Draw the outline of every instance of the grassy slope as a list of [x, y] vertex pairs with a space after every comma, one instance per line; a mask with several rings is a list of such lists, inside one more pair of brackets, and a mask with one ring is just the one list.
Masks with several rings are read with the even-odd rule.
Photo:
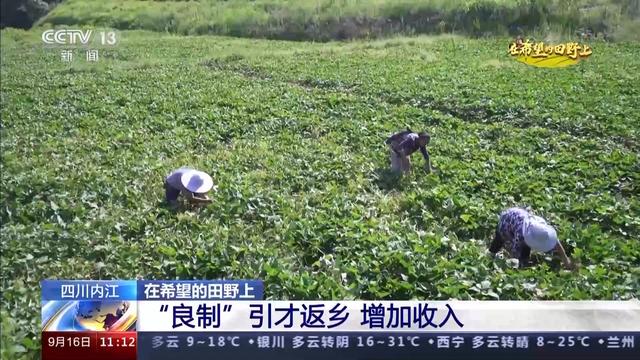
[[[589, 61], [569, 69], [541, 70], [516, 63], [504, 55], [506, 40], [469, 41], [453, 37], [398, 39], [368, 43], [308, 44], [212, 37], [182, 37], [124, 31], [117, 49], [104, 52], [98, 65], [86, 65], [80, 58], [71, 68], [60, 62], [58, 52], [42, 50], [37, 32], [2, 31], [2, 260], [4, 322], [17, 328], [14, 333], [3, 332], [3, 341], [24, 340], [26, 348], [37, 349], [39, 281], [43, 278], [262, 278], [269, 298], [488, 299], [621, 299], [638, 296], [640, 259], [639, 144], [639, 83], [638, 44], [593, 44], [595, 53]], [[526, 270], [512, 270], [504, 260], [492, 261], [484, 255], [500, 209], [526, 203], [553, 222], [582, 268], [578, 273], [558, 271], [558, 263], [537, 256], [538, 265]], [[219, 187], [214, 204], [199, 211], [174, 214], [161, 207], [163, 175], [186, 163], [211, 172]], [[439, 172], [428, 177], [419, 170], [397, 183], [384, 173], [388, 161], [383, 139], [405, 125], [432, 132], [432, 158]]]
[[572, 1], [560, 0], [511, 1], [501, 0], [325, 0], [303, 1], [279, 0], [238, 0], [230, 1], [204, 0], [196, 2], [186, 1], [148, 1], [126, 0], [111, 1], [91, 0], [68, 0], [61, 4], [42, 20], [42, 24], [91, 25], [105, 26], [120, 29], [141, 29], [172, 32], [182, 34], [216, 34], [249, 37], [261, 37], [283, 39], [304, 39], [325, 40], [347, 38], [372, 37], [401, 33], [425, 33], [458, 32], [477, 35], [486, 33], [497, 34], [506, 34], [515, 30], [515, 25], [520, 26], [528, 33], [540, 31], [546, 34], [550, 32], [569, 32], [580, 26], [588, 26], [598, 31], [606, 31], [610, 36], [619, 40], [638, 39], [640, 6], [636, 0], [576, 0]]

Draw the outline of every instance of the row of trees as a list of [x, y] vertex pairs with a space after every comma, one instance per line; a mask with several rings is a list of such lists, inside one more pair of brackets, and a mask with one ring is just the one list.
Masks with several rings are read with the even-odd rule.
[[[477, 36], [534, 33], [574, 34], [577, 29], [590, 29], [581, 32], [605, 35], [614, 40], [638, 39], [640, 32], [640, 0], [520, 0], [511, 2], [474, 0], [407, 0], [401, 3], [396, 0], [360, 0], [354, 3], [344, 0], [299, 0], [295, 1], [275, 0], [234, 0], [234, 6], [227, 6], [226, 0], [200, 0], [189, 5], [199, 14], [195, 17], [189, 12], [179, 11], [182, 7], [169, 6], [155, 7], [152, 2], [141, 3], [137, 14], [124, 14], [116, 9], [111, 11], [98, 1], [87, 1], [81, 9], [59, 9], [57, 16], [50, 17], [50, 24], [81, 25], [89, 23], [121, 29], [141, 29], [187, 34], [210, 34], [295, 40], [311, 40], [320, 41], [382, 37], [395, 34], [420, 34], [454, 32]], [[2, 0], [1, 27], [29, 28], [62, 0]], [[367, 5], [376, 7], [377, 11], [368, 11]], [[311, 3], [317, 6], [292, 6]], [[94, 17], [93, 8], [97, 10]]]
[[63, 0], [3, 0], [0, 4], [0, 28], [13, 27], [27, 29], [31, 27], [39, 18], [43, 16], [58, 3]]

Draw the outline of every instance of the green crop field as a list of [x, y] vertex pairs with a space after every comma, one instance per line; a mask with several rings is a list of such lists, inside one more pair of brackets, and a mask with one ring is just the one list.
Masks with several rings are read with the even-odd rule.
[[[2, 359], [36, 358], [39, 347], [39, 280], [46, 278], [92, 279], [263, 278], [268, 299], [628, 299], [640, 296], [640, 43], [592, 43], [593, 56], [575, 66], [562, 69], [536, 69], [510, 59], [506, 52], [509, 39], [471, 40], [453, 36], [398, 38], [376, 41], [321, 44], [217, 37], [190, 37], [132, 31], [120, 32], [117, 46], [101, 50], [98, 63], [87, 63], [79, 50], [71, 65], [61, 62], [59, 49], [43, 49], [39, 31], [2, 30], [1, 153]], [[575, 272], [560, 270], [559, 260], [535, 254], [533, 266], [517, 270], [507, 258], [492, 259], [485, 253], [502, 209], [515, 205], [529, 206], [553, 223], [572, 257], [582, 266]], [[217, 186], [213, 205], [173, 212], [163, 205], [163, 176], [184, 164], [210, 172]], [[434, 173], [427, 175], [417, 154], [413, 173], [401, 179], [390, 174], [385, 137], [407, 127], [430, 132]]]

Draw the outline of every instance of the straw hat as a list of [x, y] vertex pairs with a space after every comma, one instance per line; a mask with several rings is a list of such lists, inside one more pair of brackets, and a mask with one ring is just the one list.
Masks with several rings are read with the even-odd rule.
[[188, 170], [183, 173], [181, 177], [181, 182], [185, 189], [193, 193], [205, 193], [211, 190], [213, 186], [213, 180], [208, 174], [201, 171], [195, 170]]
[[558, 244], [558, 240], [556, 232], [554, 228], [545, 222], [540, 220], [537, 218], [530, 218], [525, 221], [525, 226], [523, 232], [525, 243], [532, 249], [541, 252], [546, 252], [550, 251]]

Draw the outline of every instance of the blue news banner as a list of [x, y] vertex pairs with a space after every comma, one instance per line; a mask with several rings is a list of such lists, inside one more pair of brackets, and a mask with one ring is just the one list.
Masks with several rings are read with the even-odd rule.
[[[248, 286], [241, 284], [240, 289], [260, 288], [258, 300], [235, 296], [236, 302], [179, 301], [173, 296], [162, 299], [155, 297], [152, 305], [140, 304], [139, 309], [141, 324], [138, 328], [138, 360], [165, 360], [181, 358], [192, 360], [231, 359], [258, 359], [262, 360], [305, 359], [438, 359], [576, 359], [584, 360], [609, 359], [640, 359], [640, 332], [631, 331], [605, 332], [584, 331], [576, 332], [529, 332], [515, 331], [495, 332], [465, 331], [465, 312], [456, 313], [457, 304], [444, 302], [410, 302], [412, 306], [401, 306], [401, 302], [389, 302], [384, 306], [375, 301], [363, 301], [360, 308], [349, 307], [338, 302], [306, 301], [261, 301], [263, 286], [253, 283]], [[140, 284], [138, 291], [146, 293], [138, 298], [148, 300], [149, 284]], [[420, 331], [401, 331], [405, 326]]]

